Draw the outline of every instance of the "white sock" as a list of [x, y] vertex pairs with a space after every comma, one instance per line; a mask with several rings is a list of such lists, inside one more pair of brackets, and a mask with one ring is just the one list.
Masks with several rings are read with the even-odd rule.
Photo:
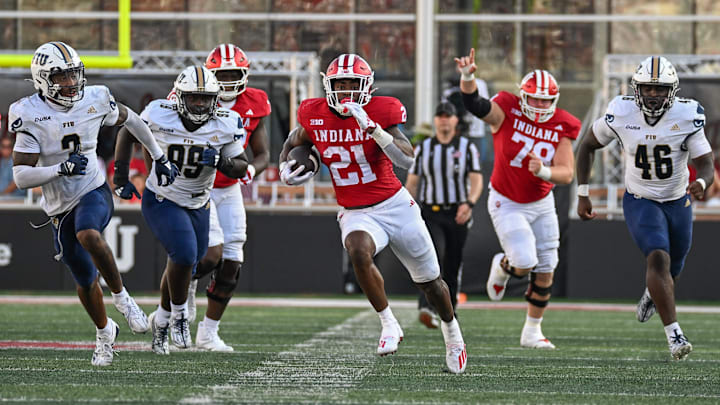
[[124, 303], [127, 298], [129, 298], [129, 294], [124, 286], [123, 286], [122, 290], [118, 293], [111, 293], [113, 299], [113, 303], [116, 305]]
[[683, 335], [683, 333], [680, 327], [678, 322], [674, 322], [666, 326], [664, 326], [664, 328], [668, 341], [672, 341], [672, 339], [676, 334], [679, 335]]
[[98, 334], [108, 335], [112, 334], [113, 323], [110, 318], [106, 318], [106, 325], [104, 328], [100, 329], [101, 328], [96, 328]]
[[160, 305], [158, 305], [158, 307], [155, 313], [155, 321], [156, 325], [163, 328], [168, 326], [170, 320], [171, 314], [172, 313], [166, 310]]
[[204, 327], [209, 330], [217, 330], [218, 327], [220, 322], [219, 320], [215, 320], [211, 319], [206, 316], [205, 316], [202, 322], [203, 322]]
[[540, 329], [541, 324], [543, 319], [543, 317], [537, 318], [533, 318], [528, 315], [527, 314], [525, 323], [525, 327], [530, 328], [535, 328]]
[[172, 317], [173, 319], [177, 319], [181, 317], [188, 318], [188, 308], [187, 301], [186, 301], [182, 304], [175, 304], [171, 302], [171, 311]]
[[454, 318], [449, 322], [441, 321], [441, 330], [446, 344], [455, 343], [464, 343], [463, 337], [456, 318]]
[[380, 318], [382, 326], [384, 327], [389, 326], [394, 323], [398, 323], [391, 310], [389, 306], [389, 304], [385, 309], [379, 312], [377, 312]]

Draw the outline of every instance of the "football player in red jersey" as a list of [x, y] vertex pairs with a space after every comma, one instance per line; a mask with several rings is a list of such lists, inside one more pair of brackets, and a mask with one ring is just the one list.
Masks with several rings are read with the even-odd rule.
[[[204, 319], [199, 323], [196, 338], [197, 348], [213, 351], [232, 352], [233, 348], [225, 343], [218, 335], [218, 325], [237, 285], [241, 267], [244, 260], [243, 247], [246, 240], [246, 215], [239, 183], [248, 184], [268, 166], [269, 158], [269, 142], [263, 119], [271, 113], [271, 107], [267, 94], [262, 90], [247, 86], [250, 62], [244, 51], [233, 44], [221, 44], [212, 50], [206, 59], [205, 67], [215, 74], [221, 88], [218, 99], [219, 106], [236, 111], [243, 119], [243, 126], [247, 132], [245, 147], [250, 146], [253, 158], [248, 167], [246, 176], [240, 179], [233, 179], [217, 172], [211, 196], [211, 204], [209, 246], [207, 253], [199, 263], [195, 274], [190, 284], [188, 297], [189, 321], [193, 322], [196, 317], [195, 295], [199, 280], [212, 272], [212, 280], [207, 288], [208, 306]], [[167, 98], [175, 98], [174, 91]]]
[[413, 280], [437, 309], [442, 320], [441, 327], [446, 346], [446, 364], [452, 373], [462, 373], [466, 366], [467, 356], [459, 324], [455, 318], [447, 286], [440, 276], [438, 260], [418, 206], [393, 172], [393, 163], [406, 169], [410, 167], [414, 159], [412, 146], [397, 126], [406, 121], [406, 110], [399, 100], [391, 97], [371, 96], [374, 74], [369, 64], [360, 56], [353, 54], [342, 54], [330, 63], [323, 81], [327, 97], [303, 100], [297, 114], [299, 126], [293, 130], [284, 145], [280, 158], [281, 179], [288, 185], [300, 184], [314, 175], [312, 171], [305, 172], [302, 165], [292, 170], [295, 160], [286, 161], [288, 153], [293, 147], [305, 144], [314, 144], [319, 152], [321, 160], [330, 170], [337, 200], [343, 208], [338, 214], [343, 244], [350, 257], [359, 283], [381, 320], [382, 330], [377, 352], [381, 356], [395, 353], [404, 333], [388, 305], [382, 276], [372, 260], [375, 255], [389, 245], [408, 270]]
[[559, 97], [559, 87], [554, 77], [546, 70], [533, 70], [524, 77], [520, 85], [520, 96], [502, 91], [489, 100], [478, 95], [474, 74], [477, 68], [474, 61], [475, 50], [471, 48], [469, 55], [454, 59], [461, 74], [461, 88], [466, 109], [490, 125], [494, 143], [494, 166], [489, 186], [488, 208], [497, 236], [504, 252], [496, 254], [493, 258], [486, 289], [491, 300], [502, 300], [508, 279], [512, 276], [524, 277], [530, 272], [530, 281], [525, 297], [528, 302], [527, 316], [521, 335], [521, 346], [551, 349], [556, 347], [542, 334], [541, 321], [550, 297], [554, 270], [558, 263], [559, 227], [552, 190], [555, 184], [570, 184], [574, 174], [574, 160], [571, 141], [578, 137], [581, 122], [566, 111], [556, 107]]

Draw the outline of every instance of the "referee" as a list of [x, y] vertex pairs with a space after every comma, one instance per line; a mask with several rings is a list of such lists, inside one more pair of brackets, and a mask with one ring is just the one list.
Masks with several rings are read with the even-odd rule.
[[[462, 263], [463, 249], [472, 221], [472, 209], [482, 193], [483, 182], [478, 150], [474, 144], [457, 132], [458, 118], [456, 108], [450, 102], [441, 102], [436, 109], [434, 119], [435, 135], [422, 141], [415, 149], [415, 162], [409, 171], [405, 186], [421, 206], [422, 216], [428, 227], [437, 252], [439, 241], [445, 240], [444, 256], [439, 256], [442, 277], [449, 287], [453, 308], [457, 306], [457, 294], [462, 274]], [[419, 300], [419, 320], [429, 328], [437, 328], [439, 324], [439, 317], [421, 293]]]

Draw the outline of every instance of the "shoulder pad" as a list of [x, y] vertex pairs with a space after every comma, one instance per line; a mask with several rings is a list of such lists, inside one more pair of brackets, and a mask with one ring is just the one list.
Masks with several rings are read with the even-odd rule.
[[640, 111], [636, 104], [634, 97], [622, 96], [616, 96], [608, 105], [606, 113], [606, 122], [611, 123], [614, 121], [614, 117], [620, 117], [628, 115]]
[[[20, 132], [33, 132], [32, 128], [35, 126], [32, 115], [32, 105], [31, 96], [27, 96], [17, 101], [10, 106], [8, 114], [8, 130], [13, 133]], [[40, 120], [42, 121], [52, 119], [51, 117], [35, 117], [36, 120]]]

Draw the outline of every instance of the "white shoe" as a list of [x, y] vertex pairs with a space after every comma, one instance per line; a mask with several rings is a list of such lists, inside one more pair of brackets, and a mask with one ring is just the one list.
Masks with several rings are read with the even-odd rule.
[[187, 302], [188, 306], [188, 320], [191, 324], [195, 321], [197, 312], [196, 299], [196, 293], [199, 279], [192, 279], [189, 285]]
[[159, 326], [155, 323], [155, 319], [156, 312], [152, 312], [148, 317], [152, 332], [152, 349], [154, 353], [162, 355], [169, 355], [168, 333], [169, 325], [164, 327]]
[[188, 319], [182, 314], [178, 317], [170, 320], [170, 334], [173, 344], [177, 347], [183, 349], [191, 347], [192, 343]]
[[467, 357], [466, 346], [463, 342], [458, 344], [452, 344], [446, 345], [446, 364], [450, 372], [457, 374], [464, 373], [467, 363]]
[[234, 348], [226, 344], [218, 335], [218, 329], [213, 330], [205, 327], [204, 321], [199, 322], [196, 337], [196, 346], [200, 349], [218, 352], [233, 352]]
[[123, 314], [127, 321], [130, 328], [133, 333], [146, 333], [149, 328], [149, 324], [147, 316], [137, 304], [133, 298], [128, 295], [127, 298], [124, 302], [116, 303], [115, 306], [118, 311]]
[[419, 310], [419, 321], [423, 324], [430, 329], [437, 329], [440, 325], [439, 316], [435, 312], [428, 308], [424, 307]]
[[381, 333], [377, 350], [377, 355], [384, 356], [396, 353], [398, 348], [398, 344], [403, 340], [403, 331], [398, 323], [394, 323], [394, 324], [388, 327], [383, 327]]
[[107, 317], [107, 322], [110, 324], [111, 332], [110, 334], [104, 334], [99, 331], [96, 334], [96, 348], [93, 354], [91, 362], [93, 366], [107, 366], [111, 364], [115, 355], [114, 344], [119, 333], [119, 326], [111, 319]]
[[543, 349], [554, 349], [557, 347], [548, 340], [541, 332], [540, 328], [530, 328], [524, 327], [521, 336], [521, 346], [525, 347]]
[[651, 297], [647, 288], [646, 288], [640, 300], [637, 305], [636, 312], [637, 318], [639, 322], [645, 322], [649, 320], [656, 311], [656, 307]]
[[693, 349], [692, 345], [688, 340], [684, 334], [677, 334], [669, 339], [669, 348], [673, 359], [678, 360], [684, 360], [689, 354]]
[[510, 277], [508, 273], [503, 270], [500, 264], [505, 255], [503, 252], [494, 255], [491, 265], [490, 272], [486, 285], [487, 293], [491, 301], [498, 301], [502, 299], [505, 293], [507, 283]]

